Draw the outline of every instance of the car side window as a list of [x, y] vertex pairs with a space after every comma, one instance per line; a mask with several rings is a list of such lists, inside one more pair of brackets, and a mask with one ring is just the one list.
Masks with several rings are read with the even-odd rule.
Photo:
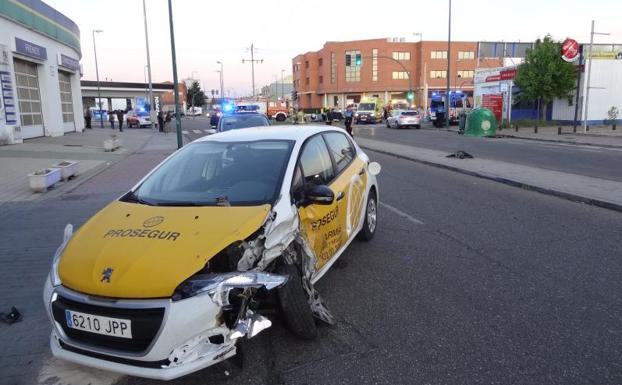
[[344, 134], [336, 132], [324, 133], [328, 148], [335, 162], [338, 174], [345, 169], [353, 160], [355, 155], [355, 151], [353, 146], [349, 139]]
[[335, 175], [332, 162], [326, 145], [321, 135], [316, 135], [306, 143], [300, 158], [300, 164], [302, 168], [304, 180], [305, 184], [317, 185], [324, 184], [328, 185], [331, 182]]

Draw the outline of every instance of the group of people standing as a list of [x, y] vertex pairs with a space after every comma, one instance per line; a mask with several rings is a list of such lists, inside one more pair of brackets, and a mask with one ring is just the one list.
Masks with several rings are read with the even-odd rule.
[[[125, 113], [123, 110], [110, 110], [108, 113], [108, 120], [112, 129], [116, 128], [115, 127], [115, 120], [119, 121], [118, 122], [118, 127], [120, 132], [123, 132], [123, 124]], [[171, 110], [164, 113], [161, 109], [157, 114], [158, 128], [159, 132], [165, 132], [165, 127], [166, 123], [170, 122], [172, 117]], [[92, 119], [93, 117], [90, 108], [86, 108], [84, 112], [85, 126], [86, 129], [92, 129]]]

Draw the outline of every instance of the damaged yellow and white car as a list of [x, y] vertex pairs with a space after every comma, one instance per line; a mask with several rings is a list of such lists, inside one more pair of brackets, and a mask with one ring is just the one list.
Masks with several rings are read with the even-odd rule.
[[343, 130], [317, 127], [281, 126], [280, 127], [237, 130], [202, 138], [179, 150], [155, 168], [129, 192], [100, 211], [74, 233], [70, 224], [66, 226], [63, 244], [57, 250], [44, 291], [44, 302], [52, 322], [51, 349], [55, 356], [84, 365], [136, 376], [158, 379], [173, 379], [220, 362], [236, 354], [236, 344], [243, 337], [250, 338], [272, 324], [262, 313], [262, 305], [273, 295], [290, 330], [302, 338], [311, 339], [317, 335], [315, 319], [331, 324], [335, 321], [314, 286], [357, 235], [369, 241], [376, 231], [378, 195], [376, 176], [380, 170]]

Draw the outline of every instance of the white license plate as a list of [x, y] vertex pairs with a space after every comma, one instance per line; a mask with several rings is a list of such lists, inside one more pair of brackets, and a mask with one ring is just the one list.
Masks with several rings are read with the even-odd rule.
[[104, 335], [132, 339], [131, 326], [131, 320], [121, 319], [83, 313], [69, 310], [65, 310], [67, 327], [75, 329]]

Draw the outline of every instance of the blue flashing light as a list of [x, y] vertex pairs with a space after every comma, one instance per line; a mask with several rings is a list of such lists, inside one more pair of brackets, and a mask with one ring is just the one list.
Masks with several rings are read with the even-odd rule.
[[226, 103], [225, 105], [224, 103], [222, 108], [224, 112], [231, 112], [233, 110], [233, 106], [232, 104]]

